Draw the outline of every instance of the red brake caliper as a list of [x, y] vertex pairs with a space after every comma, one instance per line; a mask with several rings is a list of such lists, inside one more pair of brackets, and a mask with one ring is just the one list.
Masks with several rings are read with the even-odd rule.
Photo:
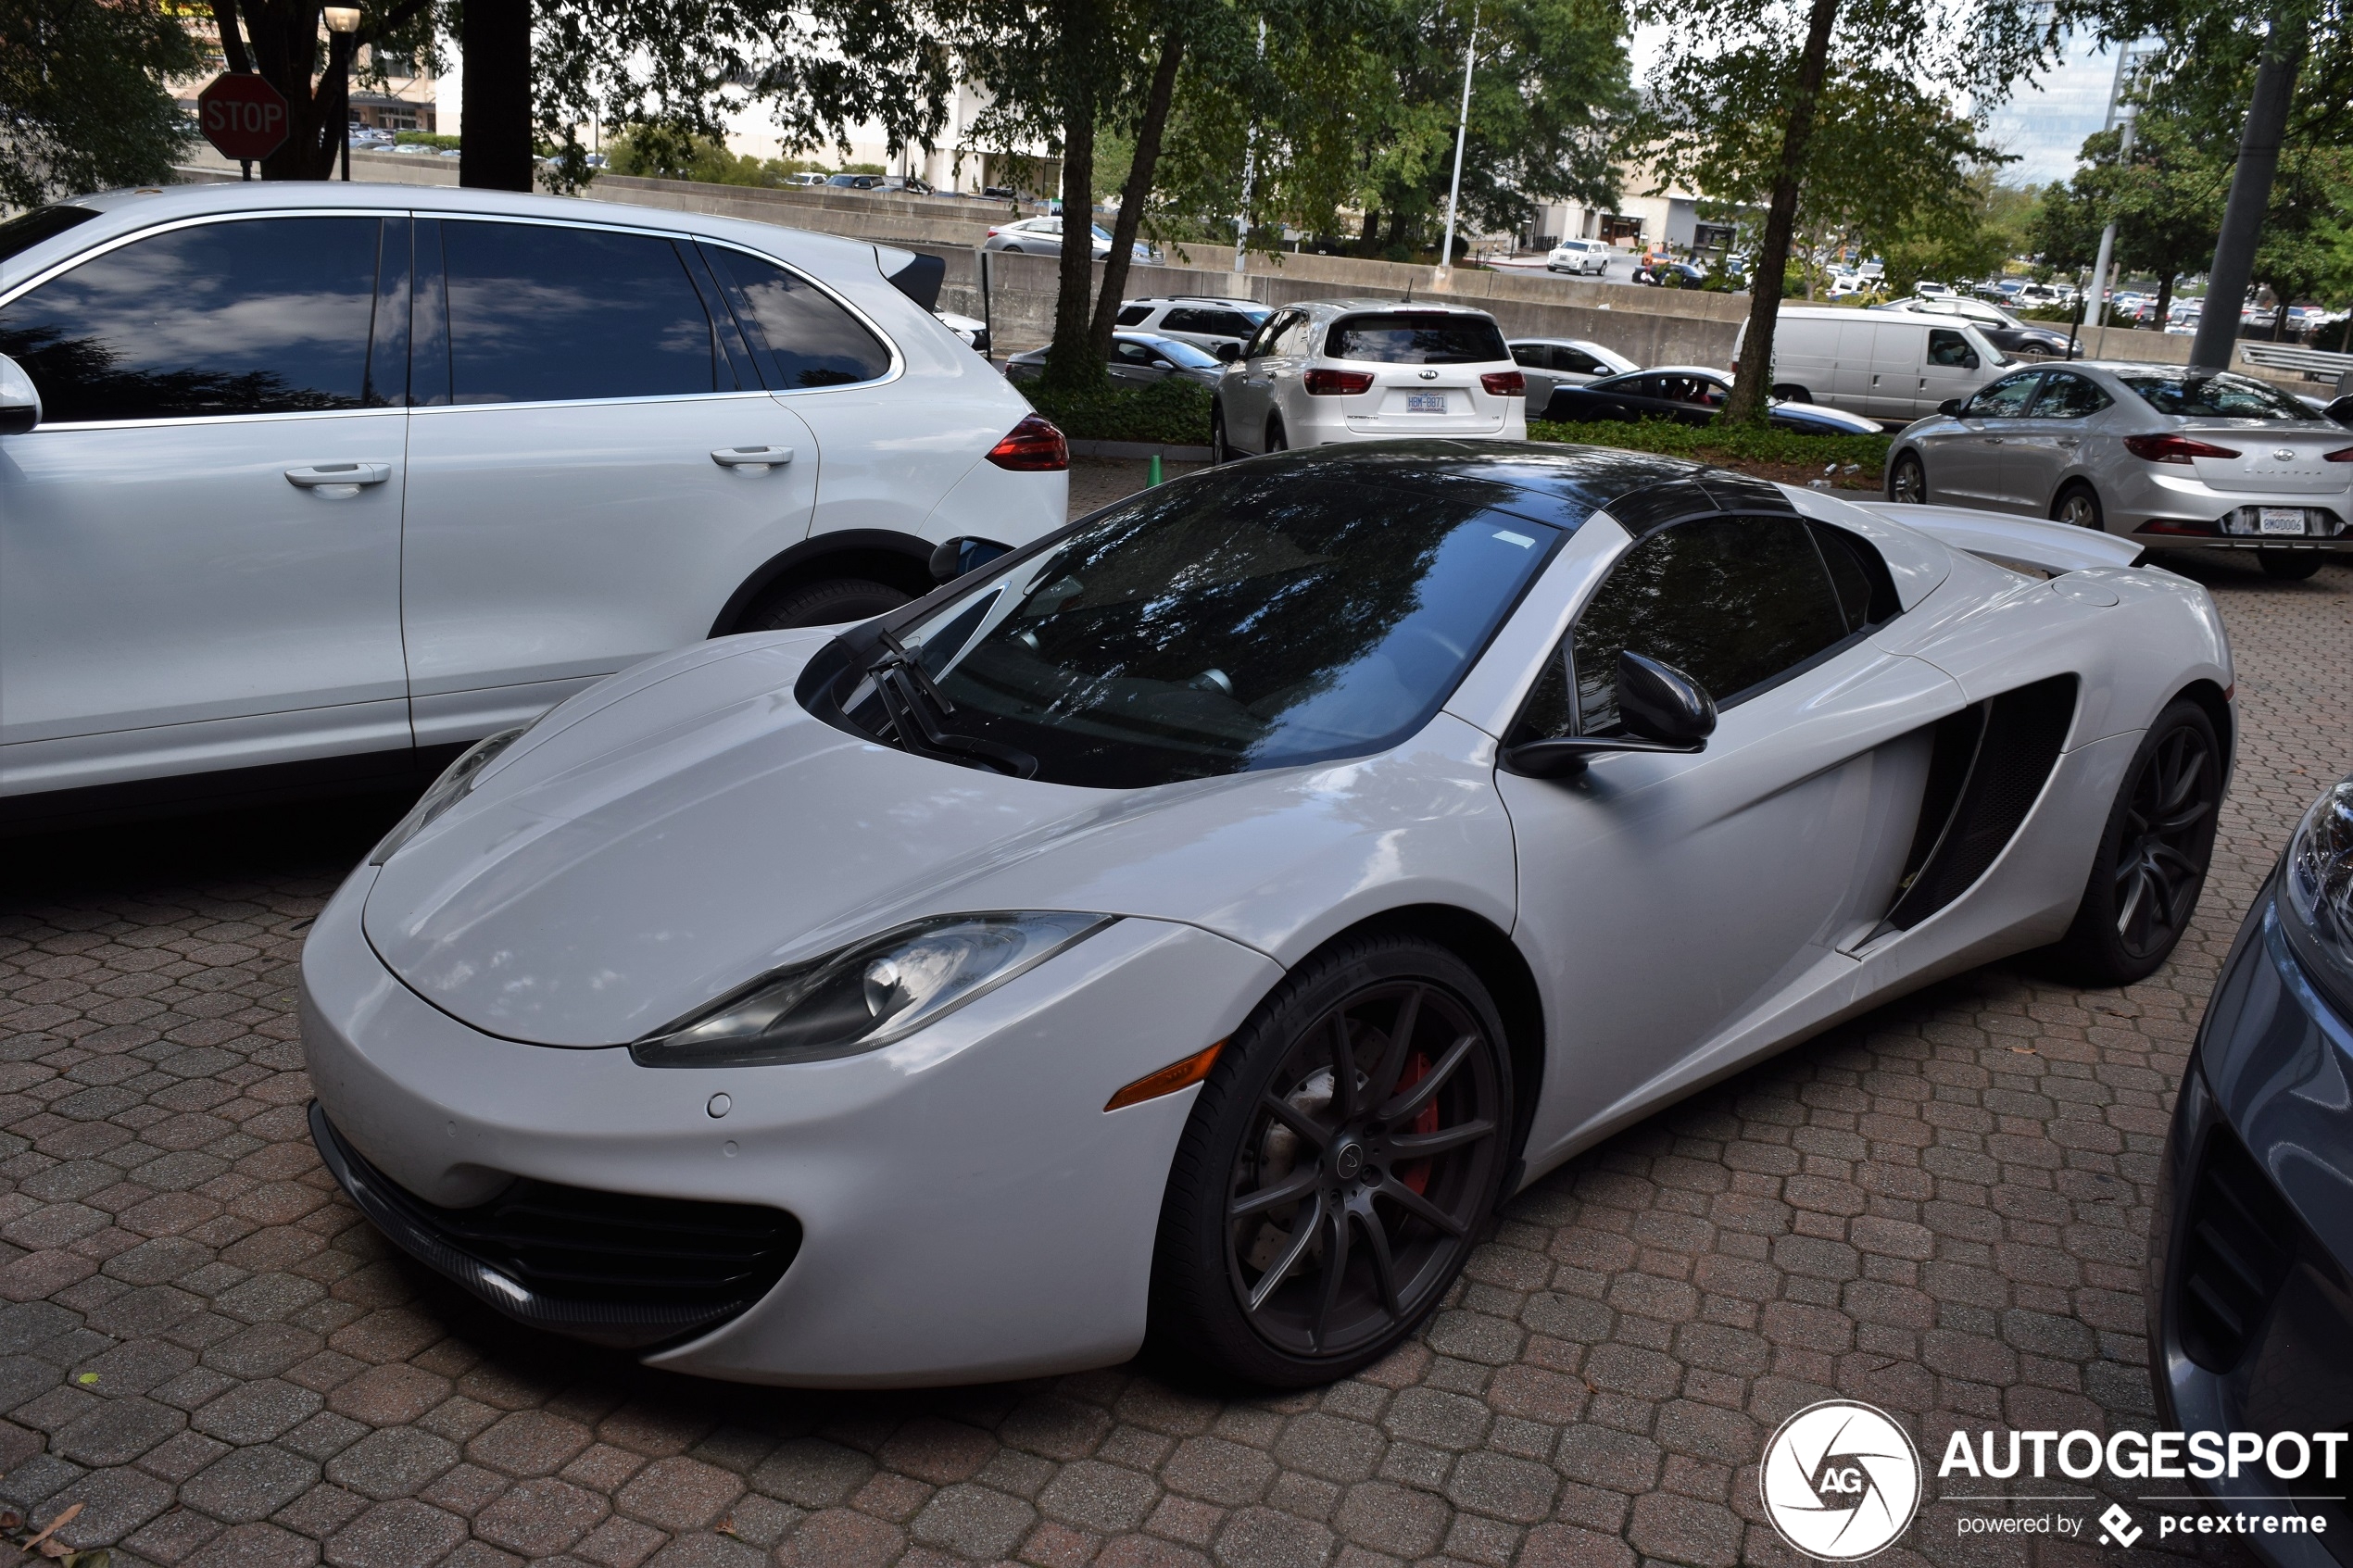
[[[1431, 1160], [1425, 1159], [1398, 1165], [1394, 1173], [1397, 1180], [1418, 1195], [1426, 1193], [1431, 1172]], [[1407, 1060], [1395, 1089], [1401, 1093], [1415, 1086], [1429, 1070], [1432, 1065], [1425, 1053], [1416, 1052]], [[1406, 1130], [1414, 1134], [1428, 1134], [1440, 1130], [1440, 1112], [1433, 1098], [1415, 1117]]]

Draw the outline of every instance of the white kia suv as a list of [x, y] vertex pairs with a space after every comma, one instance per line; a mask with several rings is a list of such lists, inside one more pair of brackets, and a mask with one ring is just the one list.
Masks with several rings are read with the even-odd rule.
[[1212, 412], [1212, 459], [1344, 442], [1417, 436], [1526, 438], [1525, 377], [1491, 315], [1454, 304], [1356, 299], [1303, 303], [1285, 307], [1265, 321], [1218, 383]]
[[1020, 546], [1064, 523], [1069, 476], [1062, 436], [930, 313], [940, 263], [873, 244], [718, 217], [522, 194], [392, 185], [271, 182], [198, 185], [80, 198], [0, 224], [0, 818], [56, 819], [198, 793], [249, 796], [320, 779], [401, 779], [642, 658], [727, 632], [862, 620], [917, 596], [978, 548]]

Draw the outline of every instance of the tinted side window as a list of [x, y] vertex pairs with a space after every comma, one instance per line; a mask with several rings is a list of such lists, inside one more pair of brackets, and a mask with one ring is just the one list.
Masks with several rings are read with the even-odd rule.
[[1261, 323], [1244, 349], [1244, 358], [1255, 358], [1275, 352], [1273, 345], [1277, 333], [1293, 320], [1289, 313], [1277, 313]]
[[2036, 418], [2077, 419], [2088, 417], [2111, 406], [2112, 400], [2105, 391], [2085, 378], [2070, 374], [2058, 373], [2046, 376], [2040, 395], [2033, 405], [2032, 412]]
[[1529, 344], [1513, 345], [1511, 350], [1514, 359], [1521, 366], [1541, 369], [1552, 369], [1553, 351], [1546, 345]]
[[718, 391], [721, 359], [708, 314], [675, 246], [666, 238], [548, 225], [445, 220], [443, 225], [453, 401], [467, 404], [675, 395]]
[[1615, 568], [1571, 633], [1579, 720], [1583, 733], [1604, 733], [1617, 727], [1616, 671], [1618, 651], [1628, 648], [1686, 671], [1722, 705], [1729, 705], [1845, 637], [1849, 627], [1820, 556], [1804, 522], [1791, 516], [1700, 520], [1669, 527], [1640, 542]]
[[1177, 307], [1170, 310], [1163, 324], [1169, 331], [1182, 332], [1214, 332], [1224, 330], [1216, 323], [1217, 312], [1191, 307]]
[[732, 279], [752, 319], [744, 323], [772, 389], [792, 389], [849, 384], [877, 380], [889, 372], [889, 353], [877, 338], [816, 286], [779, 265], [743, 253], [712, 246], [704, 251], [726, 278]]
[[19, 360], [42, 395], [44, 423], [327, 410], [368, 406], [367, 358], [376, 293], [380, 221], [371, 218], [294, 218], [218, 222], [172, 231], [132, 242], [71, 270], [0, 309], [0, 351]]
[[2001, 379], [1982, 389], [1963, 408], [1964, 414], [1972, 417], [2017, 418], [2024, 416], [2043, 372], [2033, 371]]
[[1254, 323], [1250, 317], [1238, 311], [1210, 312], [1214, 324], [1202, 330], [1239, 338], [1247, 338], [1254, 329]]
[[1938, 366], [1968, 368], [1979, 363], [1977, 355], [1961, 332], [1948, 329], [1932, 329], [1929, 335], [1928, 362]]
[[[1123, 326], [1132, 326], [1139, 324], [1149, 318], [1155, 307], [1149, 305], [1129, 305], [1122, 307], [1115, 319], [1116, 324]], [[1174, 312], [1169, 324], [1174, 325]]]
[[1555, 369], [1592, 375], [1602, 375], [1610, 373], [1609, 368], [1594, 358], [1579, 350], [1563, 346], [1554, 349], [1554, 365]]
[[1822, 554], [1850, 633], [1865, 630], [1893, 619], [1902, 608], [1883, 558], [1866, 539], [1839, 527], [1810, 520], [1806, 522]]

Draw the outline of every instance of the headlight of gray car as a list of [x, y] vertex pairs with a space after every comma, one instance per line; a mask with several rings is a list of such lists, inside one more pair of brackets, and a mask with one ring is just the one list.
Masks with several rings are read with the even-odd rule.
[[921, 1029], [1112, 923], [1114, 917], [1061, 911], [1018, 911], [939, 917], [906, 925], [826, 956], [767, 974], [711, 1006], [635, 1043], [630, 1053], [640, 1065], [654, 1067], [739, 1066], [826, 1060], [873, 1050]]
[[475, 744], [451, 763], [370, 854], [368, 864], [380, 866], [426, 826], [470, 793], [484, 769], [533, 726], [524, 725], [492, 734]]
[[2284, 870], [2281, 903], [2292, 943], [2342, 1003], [2353, 997], [2353, 778], [2334, 784], [2308, 810], [2291, 841]]

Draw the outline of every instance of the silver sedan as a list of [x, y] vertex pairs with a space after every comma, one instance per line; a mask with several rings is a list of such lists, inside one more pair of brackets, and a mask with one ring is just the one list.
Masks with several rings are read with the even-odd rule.
[[1888, 455], [1886, 490], [1891, 500], [1936, 502], [2046, 517], [2133, 538], [2151, 547], [2254, 548], [2266, 572], [2286, 578], [2309, 577], [2329, 553], [2353, 553], [2353, 432], [2259, 380], [2162, 365], [2090, 361], [2064, 368], [2020, 370], [1905, 429]]
[[[1107, 373], [1114, 385], [1141, 386], [1174, 378], [1190, 380], [1213, 389], [1219, 383], [1224, 364], [1214, 356], [1189, 343], [1151, 333], [1116, 332], [1107, 363]], [[1031, 380], [1042, 373], [1049, 349], [1041, 347], [1010, 357], [1006, 363], [1006, 377], [1016, 382]]]

